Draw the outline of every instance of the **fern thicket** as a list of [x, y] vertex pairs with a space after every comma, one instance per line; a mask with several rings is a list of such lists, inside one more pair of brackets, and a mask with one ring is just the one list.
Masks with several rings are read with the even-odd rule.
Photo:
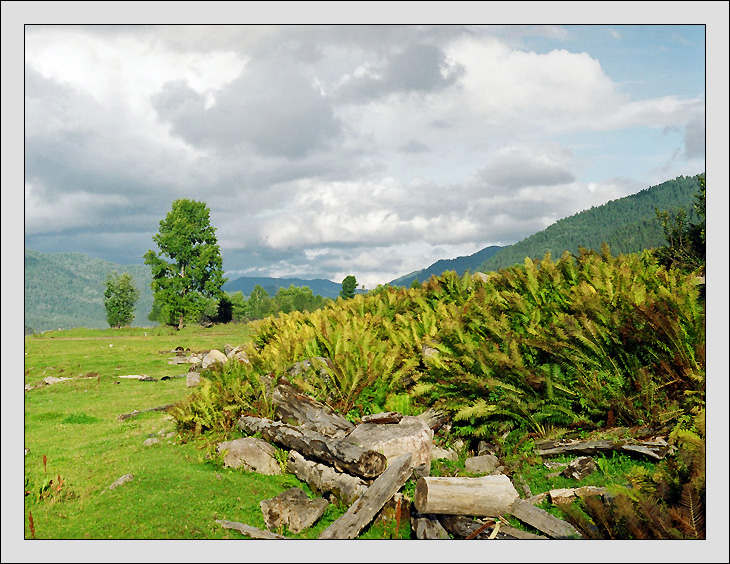
[[[660, 266], [649, 253], [613, 256], [606, 245], [600, 253], [581, 249], [577, 255], [566, 253], [556, 261], [549, 255], [481, 277], [446, 272], [413, 289], [381, 287], [377, 291], [334, 302], [315, 312], [282, 314], [257, 322], [247, 350], [251, 364], [246, 368], [222, 367], [229, 375], [212, 377], [210, 390], [195, 393], [178, 416], [189, 426], [193, 420], [208, 421], [214, 411], [230, 405], [232, 396], [246, 405], [270, 409], [260, 387], [255, 387], [256, 374], [284, 375], [297, 362], [307, 359], [327, 359], [292, 377], [294, 385], [354, 418], [399, 404], [416, 411], [432, 406], [453, 412], [455, 432], [468, 437], [487, 437], [513, 431], [543, 433], [553, 427], [582, 423], [598, 426], [609, 424], [673, 424], [691, 408], [704, 405], [704, 308], [690, 275]], [[233, 389], [225, 394], [212, 383]], [[237, 377], [248, 385], [234, 383]]]

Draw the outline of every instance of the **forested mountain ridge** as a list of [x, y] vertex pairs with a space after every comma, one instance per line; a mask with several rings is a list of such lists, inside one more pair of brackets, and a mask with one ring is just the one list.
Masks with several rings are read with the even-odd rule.
[[471, 255], [458, 257], [453, 259], [443, 259], [436, 262], [427, 268], [417, 271], [411, 273], [393, 280], [389, 284], [393, 286], [410, 286], [415, 279], [421, 282], [425, 282], [433, 275], [440, 276], [444, 271], [452, 270], [461, 276], [468, 270], [477, 270], [483, 263], [505, 247], [495, 246], [489, 246]]
[[147, 318], [152, 308], [151, 275], [149, 268], [144, 265], [122, 265], [94, 258], [81, 253], [43, 253], [25, 248], [24, 266], [25, 270], [25, 296], [24, 307], [26, 334], [29, 330], [37, 332], [60, 328], [65, 329], [77, 327], [102, 328], [108, 327], [103, 299], [106, 276], [113, 271], [120, 273], [127, 272], [133, 276], [136, 287], [141, 291], [132, 326], [148, 326], [152, 324]]
[[645, 189], [635, 194], [603, 204], [559, 220], [545, 229], [503, 249], [482, 263], [476, 270], [487, 272], [524, 262], [525, 257], [540, 259], [548, 252], [557, 260], [565, 250], [575, 254], [579, 247], [600, 251], [602, 242], [606, 242], [614, 255], [632, 253], [665, 245], [666, 241], [661, 223], [656, 216], [656, 209], [672, 211], [682, 208], [686, 210], [688, 220], [694, 221], [698, 219], [694, 209], [695, 197], [699, 190], [698, 177], [679, 177]]

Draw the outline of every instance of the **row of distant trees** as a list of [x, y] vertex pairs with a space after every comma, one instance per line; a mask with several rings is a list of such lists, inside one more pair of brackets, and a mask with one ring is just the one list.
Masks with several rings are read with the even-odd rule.
[[[282, 312], [311, 311], [327, 304], [331, 299], [314, 294], [310, 288], [293, 286], [279, 289], [274, 296], [269, 296], [265, 289], [257, 285], [247, 300], [240, 291], [230, 295], [221, 289], [226, 280], [223, 275], [222, 259], [214, 228], [210, 222], [210, 212], [206, 203], [185, 199], [173, 201], [171, 210], [159, 225], [159, 232], [152, 237], [159, 251], [148, 250], [144, 257], [145, 262], [151, 269], [154, 300], [152, 311], [148, 317], [151, 321], [180, 328], [189, 322], [221, 323], [259, 319]], [[104, 300], [109, 326], [117, 328], [131, 324], [140, 293], [129, 273], [118, 274], [114, 272], [107, 277]], [[356, 278], [350, 275], [343, 280], [340, 296], [345, 299], [354, 297], [357, 286]]]

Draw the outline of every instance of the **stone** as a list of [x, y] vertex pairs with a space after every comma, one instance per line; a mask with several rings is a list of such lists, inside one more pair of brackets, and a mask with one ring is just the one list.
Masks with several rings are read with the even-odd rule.
[[366, 423], [360, 424], [347, 436], [343, 440], [352, 442], [364, 448], [382, 453], [387, 459], [389, 464], [400, 455], [407, 453], [412, 453], [412, 463], [415, 473], [420, 476], [425, 476], [430, 473], [431, 455], [433, 432], [423, 420], [414, 416], [403, 416], [399, 423], [388, 424]]
[[465, 470], [470, 473], [477, 474], [483, 474], [481, 475], [489, 474], [495, 470], [499, 465], [499, 460], [494, 456], [490, 454], [483, 455], [465, 459]]
[[205, 369], [211, 365], [217, 363], [225, 363], [228, 361], [228, 357], [222, 352], [218, 350], [214, 349], [206, 354], [203, 358], [202, 363], [202, 368]]
[[102, 493], [112, 490], [134, 479], [134, 475], [130, 473], [124, 475], [111, 484], [107, 489], [102, 491]]
[[376, 414], [366, 415], [362, 417], [362, 423], [375, 423], [382, 424], [397, 423], [401, 421], [403, 417], [402, 413], [396, 412], [382, 412]]
[[247, 355], [241, 346], [233, 347], [226, 345], [225, 350], [226, 357], [230, 360], [235, 360], [241, 362], [250, 363]]
[[200, 374], [197, 372], [188, 372], [186, 376], [186, 387], [197, 387], [200, 383]]
[[568, 478], [572, 478], [579, 481], [596, 470], [596, 464], [593, 458], [589, 456], [583, 456], [575, 459], [570, 462], [567, 467], [563, 470], [562, 475]]
[[54, 385], [52, 384], [58, 383], [65, 380], [69, 380], [71, 378], [47, 376], [43, 380], [44, 383], [50, 385]]
[[273, 498], [264, 500], [259, 503], [262, 510], [265, 524], [270, 531], [274, 531], [286, 525], [291, 533], [296, 534], [311, 526], [323, 515], [329, 504], [327, 500], [320, 497], [310, 500], [304, 491], [297, 487], [293, 487]]
[[144, 447], [145, 446], [149, 446], [160, 443], [160, 440], [157, 438], [148, 438], [142, 443]]
[[431, 452], [431, 461], [444, 459], [454, 461], [458, 461], [458, 454], [452, 449], [444, 449], [438, 446], [432, 445]]
[[245, 437], [230, 441], [226, 441], [218, 444], [217, 451], [220, 454], [225, 450], [229, 451], [224, 455], [224, 466], [234, 468], [242, 467], [247, 470], [266, 475], [282, 475], [281, 467], [275, 457], [276, 451], [275, 447], [263, 440], [252, 437]]

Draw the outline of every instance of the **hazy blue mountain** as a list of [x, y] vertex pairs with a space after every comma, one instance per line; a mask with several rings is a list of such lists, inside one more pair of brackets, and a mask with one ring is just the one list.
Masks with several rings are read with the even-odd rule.
[[272, 298], [280, 288], [287, 288], [291, 285], [298, 287], [308, 286], [314, 295], [318, 295], [335, 299], [338, 297], [342, 287], [341, 283], [336, 283], [329, 280], [323, 279], [278, 278], [266, 277], [241, 277], [228, 282], [222, 286], [223, 290], [229, 293], [241, 291], [244, 296], [248, 298], [256, 285], [260, 285]]
[[481, 266], [483, 262], [497, 253], [505, 247], [497, 246], [489, 246], [471, 255], [458, 257], [453, 259], [443, 259], [436, 262], [427, 268], [414, 272], [391, 281], [389, 284], [393, 286], [410, 286], [415, 279], [421, 282], [425, 282], [433, 275], [440, 276], [444, 271], [455, 270], [457, 274], [462, 275], [468, 270], [475, 271]]

